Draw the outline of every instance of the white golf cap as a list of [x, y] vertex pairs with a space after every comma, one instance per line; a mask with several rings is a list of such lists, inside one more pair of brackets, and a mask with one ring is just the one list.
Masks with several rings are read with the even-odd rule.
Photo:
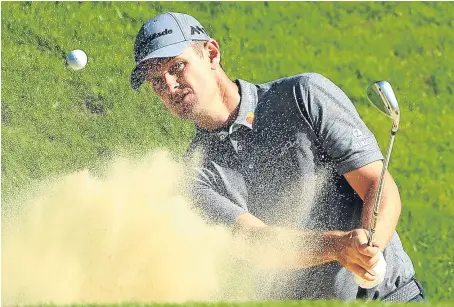
[[168, 12], [157, 16], [151, 19], [144, 24], [137, 35], [134, 47], [134, 54], [136, 65], [131, 74], [131, 87], [137, 91], [145, 79], [145, 72], [142, 65], [147, 59], [173, 57], [180, 55], [193, 41], [206, 41], [211, 38], [201, 24], [193, 17], [182, 13]]

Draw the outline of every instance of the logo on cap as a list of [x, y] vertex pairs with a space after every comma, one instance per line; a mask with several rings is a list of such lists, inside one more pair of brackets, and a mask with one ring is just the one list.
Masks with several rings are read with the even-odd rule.
[[165, 29], [165, 30], [161, 32], [153, 33], [150, 38], [150, 40], [153, 40], [157, 38], [165, 35], [171, 34], [174, 32], [170, 29]]
[[208, 34], [204, 28], [200, 26], [193, 26], [189, 27], [191, 28], [191, 36], [195, 34], [195, 33], [199, 34], [203, 33], [207, 35], [208, 35]]

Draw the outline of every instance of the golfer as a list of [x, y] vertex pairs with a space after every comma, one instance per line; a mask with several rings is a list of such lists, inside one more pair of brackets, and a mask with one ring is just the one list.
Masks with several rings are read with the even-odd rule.
[[[202, 154], [202, 166], [198, 168], [192, 189], [195, 204], [211, 222], [234, 226], [237, 231], [272, 235], [273, 226], [299, 230], [296, 235], [301, 242], [317, 244], [301, 244], [301, 255], [283, 267], [270, 273], [264, 270], [257, 292], [258, 299], [374, 299], [388, 301], [425, 301], [422, 287], [414, 278], [414, 268], [395, 230], [401, 212], [401, 203], [398, 189], [391, 175], [387, 172], [373, 246], [367, 246], [368, 229], [383, 158], [374, 136], [361, 119], [353, 104], [341, 89], [320, 74], [306, 73], [256, 85], [243, 80], [231, 81], [222, 68], [220, 46], [197, 20], [186, 14], [169, 12], [155, 17], [144, 24], [136, 37], [134, 52], [136, 65], [131, 75], [131, 86], [137, 90], [144, 82], [149, 84], [171, 113], [182, 119], [192, 121], [197, 130], [187, 153], [188, 157], [195, 153]], [[379, 259], [381, 250], [388, 265], [383, 282], [370, 289], [362, 289], [355, 283], [354, 274], [367, 281], [373, 281], [378, 277], [370, 272]]]

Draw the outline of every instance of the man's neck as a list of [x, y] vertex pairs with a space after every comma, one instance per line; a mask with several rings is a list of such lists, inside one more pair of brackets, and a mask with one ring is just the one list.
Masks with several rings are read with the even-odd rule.
[[224, 128], [228, 128], [237, 118], [240, 106], [240, 88], [236, 83], [232, 81], [224, 74], [219, 83], [219, 90], [220, 98], [221, 102], [224, 107], [223, 110], [217, 119], [207, 118], [200, 123], [199, 127], [211, 131]]
[[221, 91], [221, 95], [224, 103], [227, 108], [229, 115], [227, 119], [222, 126], [224, 128], [228, 128], [236, 119], [238, 115], [240, 106], [240, 98], [241, 100], [240, 91], [240, 87], [234, 82], [229, 79], [226, 83], [226, 87], [224, 91]]

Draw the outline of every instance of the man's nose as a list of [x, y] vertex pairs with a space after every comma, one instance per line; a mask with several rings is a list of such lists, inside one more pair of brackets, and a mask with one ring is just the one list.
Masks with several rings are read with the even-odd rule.
[[167, 73], [164, 77], [165, 78], [166, 86], [167, 90], [169, 94], [173, 94], [176, 93], [176, 92], [179, 87], [178, 81], [176, 76], [172, 75], [171, 75]]

